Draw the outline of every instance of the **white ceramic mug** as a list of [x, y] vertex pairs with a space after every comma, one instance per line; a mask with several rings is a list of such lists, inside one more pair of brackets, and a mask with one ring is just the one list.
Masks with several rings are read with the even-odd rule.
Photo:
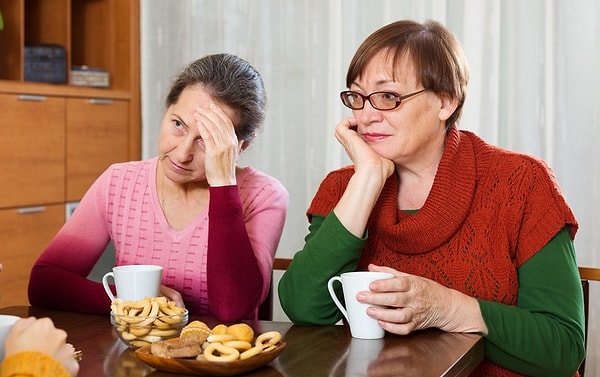
[[107, 272], [102, 279], [102, 283], [107, 294], [111, 300], [115, 299], [107, 279], [112, 278], [116, 289], [116, 297], [125, 300], [130, 300], [134, 301], [143, 299], [147, 297], [155, 297], [160, 296], [160, 286], [163, 267], [155, 265], [124, 265], [114, 267], [111, 272]]
[[[368, 291], [370, 283], [375, 280], [384, 279], [393, 277], [392, 273], [363, 271], [341, 273], [341, 276], [334, 276], [328, 282], [328, 289], [332, 299], [344, 316], [349, 324], [352, 337], [362, 339], [375, 339], [382, 338], [386, 332], [378, 325], [378, 321], [370, 317], [366, 313], [366, 309], [372, 305], [364, 304], [357, 301], [355, 296], [361, 291]], [[345, 306], [340, 303], [332, 285], [337, 281], [342, 284]]]
[[11, 330], [15, 322], [21, 318], [13, 315], [0, 315], [0, 363], [4, 357], [4, 344], [7, 336]]

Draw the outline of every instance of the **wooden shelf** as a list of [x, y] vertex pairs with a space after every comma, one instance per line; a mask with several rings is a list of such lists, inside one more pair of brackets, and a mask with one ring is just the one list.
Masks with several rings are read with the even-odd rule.
[[21, 94], [25, 93], [55, 96], [78, 97], [110, 98], [128, 100], [137, 95], [137, 93], [121, 90], [116, 90], [97, 88], [56, 84], [32, 82], [0, 80], [0, 92], [7, 93]]
[[[4, 140], [0, 153], [0, 211], [0, 223], [11, 236], [0, 260], [6, 269], [0, 274], [3, 290], [0, 305], [5, 306], [27, 304], [26, 292], [31, 266], [64, 222], [68, 203], [79, 201], [96, 178], [112, 163], [141, 159], [140, 69], [139, 56], [139, 0], [0, 0], [5, 29], [0, 30], [0, 107], [4, 113], [0, 120], [0, 139]], [[60, 45], [66, 53], [64, 61], [66, 83], [25, 81], [25, 57], [26, 45]], [[69, 85], [71, 67], [81, 65], [106, 70], [110, 76], [109, 86], [104, 88]], [[53, 65], [40, 65], [41, 69]]]
[[4, 30], [0, 31], [0, 47], [3, 55], [0, 59], [0, 80], [24, 81], [24, 51], [26, 45], [52, 44], [62, 46], [66, 52], [67, 84], [69, 80], [71, 66], [85, 66], [106, 70], [110, 78], [110, 89], [129, 91], [135, 90], [139, 86], [137, 82], [139, 63], [139, 30], [132, 27], [132, 19], [139, 29], [139, 5], [137, 1], [127, 0], [0, 0], [0, 5], [5, 23]]

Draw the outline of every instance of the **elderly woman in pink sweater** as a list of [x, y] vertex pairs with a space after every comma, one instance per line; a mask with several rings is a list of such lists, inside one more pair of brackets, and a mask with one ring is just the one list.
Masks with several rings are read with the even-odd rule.
[[148, 160], [114, 164], [105, 171], [90, 188], [73, 214], [39, 258], [32, 269], [29, 287], [29, 299], [32, 305], [90, 313], [106, 313], [110, 311], [110, 302], [101, 284], [86, 278], [111, 239], [116, 251], [115, 265], [152, 264], [163, 266], [161, 294], [187, 308], [191, 315], [211, 315], [223, 321], [233, 321], [256, 318], [258, 308], [268, 293], [273, 259], [282, 233], [288, 205], [288, 193], [279, 181], [251, 167], [237, 166], [238, 155], [246, 149], [256, 135], [264, 120], [266, 97], [261, 76], [248, 62], [234, 55], [216, 54], [199, 59], [184, 69], [174, 81], [166, 99], [166, 109], [161, 126], [157, 157]]

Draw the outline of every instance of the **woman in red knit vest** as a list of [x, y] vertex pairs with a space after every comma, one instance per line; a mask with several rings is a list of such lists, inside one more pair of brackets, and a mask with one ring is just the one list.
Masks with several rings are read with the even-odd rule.
[[358, 293], [357, 300], [374, 306], [366, 310], [388, 333], [403, 334], [432, 327], [451, 332], [476, 332], [485, 336], [485, 360], [472, 375], [479, 376], [573, 376], [585, 355], [583, 301], [573, 241], [578, 225], [550, 168], [538, 158], [492, 146], [474, 134], [457, 128], [466, 94], [468, 67], [462, 49], [450, 32], [438, 22], [397, 21], [374, 32], [360, 46], [350, 64], [346, 79], [348, 90], [341, 93], [341, 102], [352, 110], [352, 117], [340, 121], [334, 134], [354, 164], [327, 174], [307, 211], [310, 226], [304, 249], [298, 252], [278, 285], [282, 308], [293, 322], [301, 324], [333, 324], [343, 318], [328, 294], [327, 281], [332, 276], [355, 270], [388, 271], [396, 277], [371, 283], [370, 291]]

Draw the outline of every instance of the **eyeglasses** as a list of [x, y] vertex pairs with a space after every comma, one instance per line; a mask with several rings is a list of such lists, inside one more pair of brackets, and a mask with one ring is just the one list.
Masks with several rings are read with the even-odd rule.
[[340, 98], [345, 106], [353, 110], [358, 110], [363, 109], [366, 101], [369, 101], [372, 107], [378, 110], [392, 110], [398, 107], [403, 100], [416, 95], [426, 90], [425, 88], [420, 90], [403, 96], [400, 96], [393, 92], [374, 92], [366, 96], [354, 91], [342, 91], [340, 94]]

